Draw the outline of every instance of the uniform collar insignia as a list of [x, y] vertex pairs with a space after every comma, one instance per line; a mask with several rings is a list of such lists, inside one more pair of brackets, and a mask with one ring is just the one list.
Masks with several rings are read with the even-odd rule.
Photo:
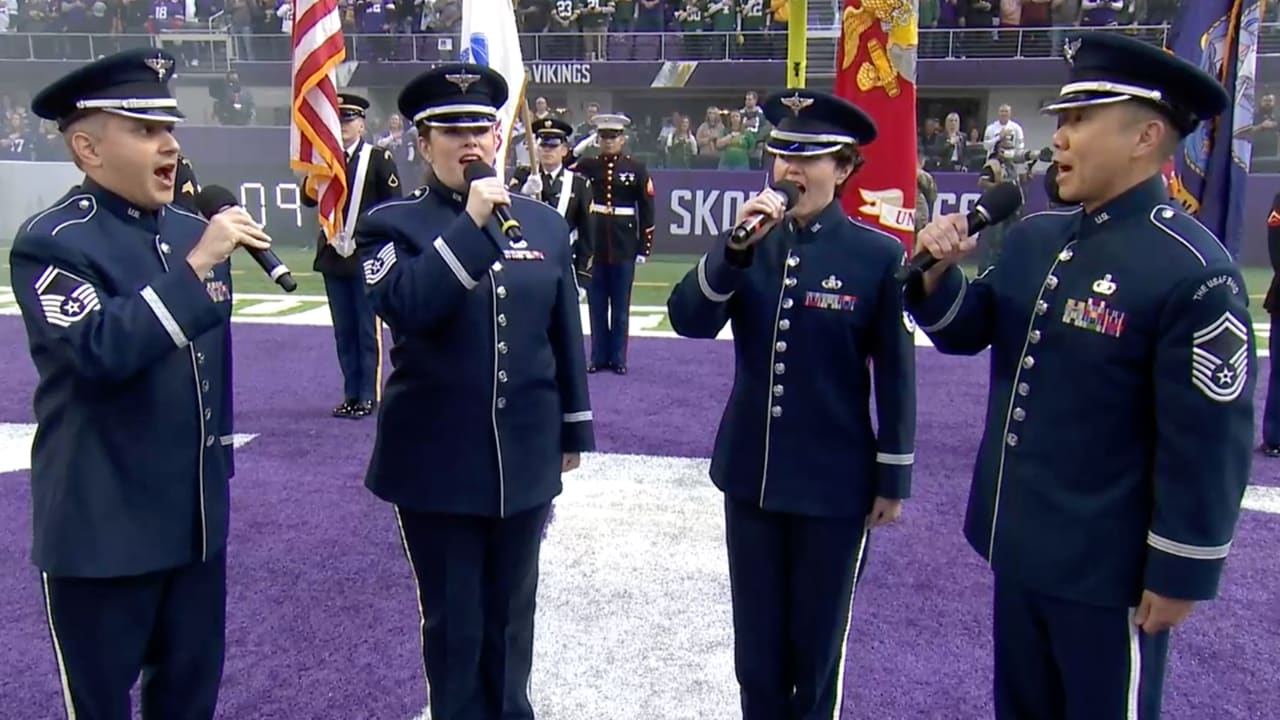
[[838, 290], [843, 286], [843, 282], [833, 275], [831, 275], [820, 283], [824, 289], [831, 290]]
[[1103, 278], [1098, 280], [1093, 283], [1092, 288], [1093, 292], [1103, 295], [1109, 296], [1115, 292], [1117, 288], [1117, 284], [1112, 279], [1112, 274], [1106, 274]]

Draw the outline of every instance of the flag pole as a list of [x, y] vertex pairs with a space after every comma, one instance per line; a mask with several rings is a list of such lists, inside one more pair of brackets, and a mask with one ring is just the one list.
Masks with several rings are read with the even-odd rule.
[[540, 172], [540, 163], [535, 153], [532, 138], [534, 132], [532, 126], [532, 115], [527, 98], [527, 84], [521, 102], [522, 119], [525, 127], [525, 142], [530, 161], [531, 173]]
[[805, 88], [807, 45], [807, 0], [788, 0], [788, 11], [786, 81], [786, 88]]

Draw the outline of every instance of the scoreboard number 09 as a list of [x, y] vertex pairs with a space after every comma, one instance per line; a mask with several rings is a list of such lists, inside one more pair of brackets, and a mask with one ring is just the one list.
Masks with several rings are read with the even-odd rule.
[[[303, 228], [299, 185], [295, 182], [284, 182], [276, 184], [269, 192], [268, 186], [258, 182], [241, 182], [239, 186], [239, 198], [242, 206], [260, 225], [267, 226], [269, 213], [274, 221], [272, 225], [278, 228], [279, 215], [283, 213], [292, 217], [292, 225], [296, 228]], [[270, 205], [271, 212], [267, 213]]]

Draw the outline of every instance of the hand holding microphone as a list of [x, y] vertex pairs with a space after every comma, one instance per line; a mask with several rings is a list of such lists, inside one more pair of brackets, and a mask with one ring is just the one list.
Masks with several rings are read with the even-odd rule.
[[476, 160], [467, 164], [464, 170], [464, 179], [469, 185], [467, 196], [466, 210], [478, 227], [483, 227], [491, 216], [496, 216], [504, 235], [512, 242], [521, 242], [523, 238], [519, 224], [510, 213], [511, 198], [508, 190], [496, 176], [494, 168], [483, 161]]
[[921, 230], [917, 238], [918, 253], [897, 271], [896, 278], [900, 281], [906, 281], [916, 274], [926, 272], [939, 263], [952, 264], [975, 248], [977, 244], [976, 236], [983, 228], [1002, 222], [1012, 215], [1023, 203], [1021, 190], [1013, 183], [1005, 182], [996, 185], [986, 191], [967, 215], [957, 213], [937, 217]]
[[270, 249], [271, 238], [244, 210], [230, 191], [218, 185], [204, 186], [195, 199], [196, 207], [210, 223], [194, 249], [189, 253], [187, 260], [198, 276], [203, 278], [215, 265], [227, 259], [238, 246], [243, 246], [268, 275], [288, 293], [297, 288], [289, 270]]
[[793, 207], [799, 198], [799, 189], [793, 182], [782, 180], [749, 200], [739, 209], [736, 225], [731, 234], [728, 243], [732, 249], [743, 250], [757, 242], [784, 217], [785, 213]]

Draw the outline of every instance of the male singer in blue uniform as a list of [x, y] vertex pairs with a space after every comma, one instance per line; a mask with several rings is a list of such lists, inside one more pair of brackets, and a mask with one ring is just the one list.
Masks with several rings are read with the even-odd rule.
[[97, 60], [56, 81], [32, 99], [33, 113], [56, 122], [85, 181], [21, 226], [11, 253], [12, 284], [23, 317], [39, 379], [34, 398], [37, 429], [32, 451], [33, 561], [41, 570], [48, 625], [68, 719], [131, 720], [130, 691], [142, 671], [142, 718], [149, 720], [209, 720], [214, 714], [223, 663], [226, 547], [230, 478], [233, 473], [230, 340], [231, 280], [228, 257], [238, 245], [267, 249], [270, 240], [242, 209], [226, 210], [208, 222], [173, 205], [180, 155], [171, 128], [183, 118], [167, 86], [175, 58], [155, 49], [139, 49]]
[[1059, 199], [1079, 206], [1035, 214], [1014, 226], [994, 267], [970, 283], [954, 262], [975, 245], [962, 215], [940, 217], [920, 232], [920, 246], [942, 262], [908, 287], [909, 309], [944, 354], [975, 354], [990, 346], [992, 369], [988, 415], [966, 519], [966, 537], [994, 569], [995, 716], [1002, 719], [1143, 720], [1158, 718], [1170, 629], [1187, 619], [1196, 602], [1215, 598], [1250, 471], [1255, 378], [1254, 343], [1242, 274], [1214, 235], [1169, 203], [1159, 169], [1182, 139], [1226, 108], [1230, 98], [1216, 80], [1188, 62], [1126, 36], [1088, 32], [1066, 44], [1071, 79], [1045, 111], [1059, 114], [1053, 141]]

